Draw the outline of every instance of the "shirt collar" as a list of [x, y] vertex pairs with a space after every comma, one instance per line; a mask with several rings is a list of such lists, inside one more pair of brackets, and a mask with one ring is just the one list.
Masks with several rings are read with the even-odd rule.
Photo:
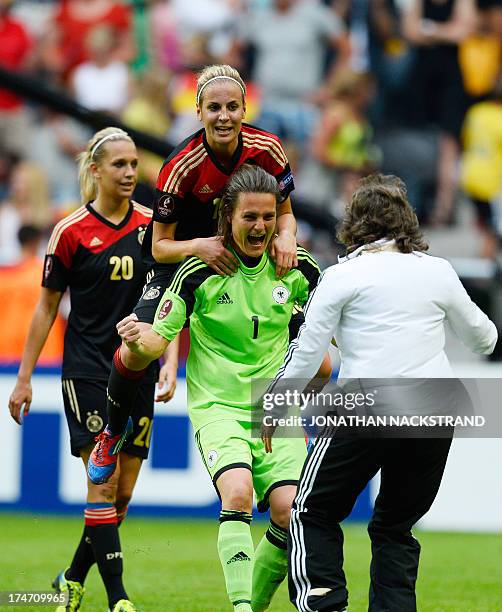
[[370, 251], [395, 250], [396, 244], [394, 239], [383, 238], [376, 241], [362, 245], [356, 249], [345, 256], [338, 256], [338, 263], [343, 263], [361, 255], [365, 252]]

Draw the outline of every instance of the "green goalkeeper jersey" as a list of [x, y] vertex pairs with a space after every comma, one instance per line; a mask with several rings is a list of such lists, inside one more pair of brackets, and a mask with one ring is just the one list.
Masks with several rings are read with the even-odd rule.
[[206, 264], [196, 257], [189, 258], [179, 266], [157, 309], [153, 329], [160, 335], [170, 341], [181, 331], [186, 319], [190, 318], [190, 349], [187, 365], [188, 404], [190, 417], [195, 431], [204, 425], [215, 421], [231, 419], [251, 421], [251, 379], [273, 379], [283, 362], [289, 342], [289, 325], [294, 309], [305, 304], [318, 281], [320, 273], [317, 263], [308, 251], [299, 246], [297, 252], [299, 264], [281, 279], [276, 278], [275, 265], [266, 251], [255, 267], [248, 267], [239, 259], [239, 270], [232, 276], [220, 276]]

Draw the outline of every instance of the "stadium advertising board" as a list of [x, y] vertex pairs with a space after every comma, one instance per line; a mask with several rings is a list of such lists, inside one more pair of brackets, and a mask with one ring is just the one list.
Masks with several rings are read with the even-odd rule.
[[[59, 376], [57, 372], [36, 374], [33, 379], [33, 402], [31, 410], [22, 427], [17, 426], [10, 417], [7, 407], [8, 398], [15, 382], [15, 373], [6, 368], [0, 375], [0, 400], [3, 408], [0, 412], [0, 462], [2, 474], [0, 481], [0, 509], [60, 513], [81, 513], [84, 503], [85, 477], [80, 460], [71, 456], [66, 422], [64, 417]], [[179, 379], [175, 398], [170, 404], [157, 404], [149, 460], [143, 465], [131, 508], [135, 514], [195, 517], [217, 517], [219, 512], [219, 502], [199, 455], [185, 409], [186, 384], [184, 379]], [[502, 462], [502, 446], [498, 439], [459, 439], [454, 441], [443, 482], [436, 503], [420, 524], [423, 528], [434, 529], [478, 531], [502, 531], [502, 490], [500, 486], [499, 467]], [[367, 521], [371, 514], [372, 500], [378, 488], [378, 476], [360, 497], [351, 516], [352, 520]]]

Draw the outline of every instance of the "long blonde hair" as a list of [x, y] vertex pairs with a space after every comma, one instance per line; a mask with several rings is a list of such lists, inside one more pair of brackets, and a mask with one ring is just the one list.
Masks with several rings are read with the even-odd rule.
[[97, 132], [89, 141], [85, 150], [77, 156], [79, 180], [81, 199], [84, 204], [95, 199], [97, 195], [98, 185], [91, 171], [91, 164], [93, 163], [100, 164], [105, 154], [104, 144], [111, 141], [127, 140], [133, 142], [131, 138], [126, 132], [121, 129], [113, 127], [107, 127]]

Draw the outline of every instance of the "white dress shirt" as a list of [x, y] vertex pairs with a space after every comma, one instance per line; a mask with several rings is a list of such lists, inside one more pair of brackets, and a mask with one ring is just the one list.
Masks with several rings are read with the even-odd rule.
[[456, 273], [448, 261], [419, 252], [404, 254], [398, 251], [393, 241], [379, 241], [372, 250], [366, 245], [326, 270], [307, 304], [304, 324], [297, 339], [291, 344], [278, 378], [311, 379], [317, 371], [332, 339], [335, 339], [341, 355], [340, 379], [413, 377], [418, 378], [446, 378], [454, 375], [445, 352], [445, 324], [446, 320], [464, 344], [476, 353], [488, 354], [493, 351], [497, 338], [497, 329], [491, 320], [472, 302]]

